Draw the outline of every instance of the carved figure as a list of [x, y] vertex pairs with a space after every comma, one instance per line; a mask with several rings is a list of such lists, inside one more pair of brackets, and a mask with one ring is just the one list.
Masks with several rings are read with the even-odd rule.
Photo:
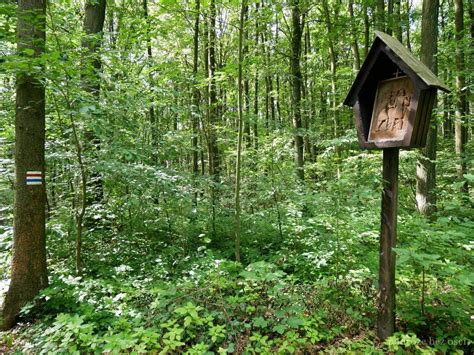
[[390, 108], [394, 105], [395, 101], [394, 97], [393, 96], [393, 92], [390, 92], [389, 94], [385, 96], [384, 102], [385, 102], [384, 108], [380, 111], [377, 117], [377, 127], [376, 131], [385, 131], [389, 129], [391, 120], [389, 113]]
[[408, 110], [410, 103], [410, 97], [406, 95], [406, 90], [402, 88], [397, 91], [397, 95], [394, 97], [393, 103], [389, 105], [387, 112], [389, 119], [391, 123], [391, 130], [397, 129], [401, 130], [403, 127], [405, 118], [407, 118]]

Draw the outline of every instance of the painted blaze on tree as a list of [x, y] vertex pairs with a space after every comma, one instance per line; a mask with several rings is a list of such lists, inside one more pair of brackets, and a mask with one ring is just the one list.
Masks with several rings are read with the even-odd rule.
[[353, 106], [356, 125], [360, 147], [371, 149], [423, 147], [426, 143], [426, 139], [437, 88], [448, 92], [449, 90], [433, 73], [396, 39], [382, 32], [376, 31], [376, 38], [344, 102], [347, 106]]

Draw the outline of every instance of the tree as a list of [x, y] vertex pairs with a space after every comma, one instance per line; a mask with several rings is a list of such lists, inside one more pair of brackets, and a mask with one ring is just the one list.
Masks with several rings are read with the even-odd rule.
[[356, 73], [360, 68], [360, 61], [359, 48], [357, 39], [355, 23], [353, 5], [354, 0], [349, 0], [348, 4], [348, 8], [350, 19], [351, 44], [351, 48], [353, 55], [354, 58], [353, 63], [353, 69]]
[[[465, 121], [468, 109], [467, 98], [467, 90], [465, 87], [465, 70], [464, 47], [463, 41], [464, 29], [464, 15], [463, 0], [454, 0], [455, 10], [455, 30], [456, 52], [456, 84], [457, 94], [455, 118], [455, 145], [456, 155], [458, 160], [457, 167], [458, 178], [462, 179], [467, 170], [466, 160], [464, 154], [467, 141], [467, 129]], [[461, 191], [467, 193], [468, 191], [468, 185], [466, 181], [461, 188]]]
[[[85, 91], [93, 96], [94, 100], [98, 100], [100, 87], [98, 74], [101, 68], [101, 62], [97, 54], [100, 44], [105, 18], [106, 0], [87, 0], [85, 4], [84, 13], [85, 13], [83, 27], [85, 35], [81, 44], [86, 51], [84, 61], [86, 68], [86, 73], [82, 77], [82, 84]], [[102, 179], [99, 173], [93, 172], [91, 179], [93, 192], [88, 202], [87, 196], [87, 190], [86, 186], [87, 182], [86, 171], [82, 155], [83, 151], [83, 147], [79, 141], [75, 123], [71, 122], [73, 129], [75, 139], [77, 155], [81, 171], [82, 189], [81, 207], [76, 215], [76, 270], [78, 274], [81, 274], [83, 266], [82, 259], [82, 226], [87, 205], [93, 202], [102, 200], [103, 192]], [[92, 131], [86, 133], [86, 141], [92, 142], [95, 149], [100, 149], [100, 140]]]
[[209, 161], [209, 173], [216, 181], [220, 181], [220, 162], [217, 142], [216, 125], [218, 110], [217, 106], [218, 104], [215, 73], [216, 69], [216, 9], [215, 0], [210, 0], [210, 9], [208, 31], [208, 48], [207, 52], [208, 56], [208, 78], [209, 82], [208, 87], [208, 108], [209, 124], [208, 139]]
[[375, 28], [380, 31], [385, 31], [385, 9], [384, 0], [376, 0], [375, 21]]
[[101, 61], [97, 54], [97, 52], [100, 48], [105, 18], [106, 0], [87, 0], [85, 4], [83, 28], [86, 35], [83, 39], [82, 45], [86, 52], [85, 57], [86, 68], [89, 72], [83, 76], [83, 84], [86, 91], [98, 96], [100, 87], [98, 77], [98, 73], [101, 68]]
[[240, 196], [241, 170], [241, 155], [242, 151], [243, 129], [244, 122], [243, 111], [243, 90], [242, 86], [243, 82], [243, 72], [244, 50], [243, 46], [244, 38], [244, 26], [248, 11], [248, 7], [245, 0], [242, 0], [239, 27], [238, 72], [238, 129], [237, 148], [236, 171], [235, 200], [235, 258], [237, 262], [241, 261], [240, 251], [241, 233], [241, 226], [240, 217], [241, 213]]
[[[157, 156], [155, 149], [157, 149], [158, 142], [157, 131], [157, 126], [155, 108], [153, 103], [149, 106], [148, 112], [150, 121], [151, 129], [151, 144], [153, 148], [152, 155], [152, 160], [154, 164], [158, 163], [156, 158]], [[152, 46], [150, 33], [151, 27], [149, 15], [148, 4], [148, 0], [143, 0], [143, 9], [144, 17], [146, 25], [146, 32], [147, 58], [151, 61], [153, 57]], [[150, 79], [151, 83], [153, 79], [150, 75]]]
[[304, 149], [304, 141], [301, 132], [302, 127], [301, 110], [301, 98], [302, 76], [300, 64], [301, 48], [301, 42], [303, 31], [303, 26], [301, 18], [301, 13], [299, 0], [292, 0], [291, 5], [292, 28], [291, 39], [291, 77], [292, 97], [293, 123], [295, 131], [295, 162], [297, 175], [300, 180], [304, 180], [304, 159], [303, 155]]
[[[46, 194], [44, 181], [45, 163], [45, 90], [40, 71], [19, 71], [17, 75], [15, 132], [16, 139], [15, 152], [15, 177], [14, 237], [11, 280], [9, 288], [5, 298], [3, 310], [3, 329], [9, 329], [15, 324], [18, 313], [27, 302], [32, 301], [39, 291], [48, 285], [45, 238], [45, 218]], [[42, 0], [19, 0], [18, 5], [17, 38], [17, 48], [19, 53], [28, 56], [25, 60], [33, 64], [45, 52], [45, 22], [46, 2]]]
[[193, 90], [192, 119], [192, 128], [193, 132], [192, 141], [192, 159], [193, 173], [196, 177], [199, 171], [198, 164], [198, 140], [199, 118], [199, 114], [200, 92], [198, 86], [197, 80], [199, 60], [199, 36], [200, 4], [200, 0], [195, 0], [195, 20], [194, 24], [193, 47]]
[[[434, 117], [430, 122], [431, 126], [429, 130], [425, 148], [421, 149], [416, 168], [416, 205], [419, 212], [429, 217], [432, 215], [436, 208], [436, 194], [435, 190], [436, 182], [436, 158], [437, 136], [437, 125]], [[421, 61], [436, 74], [437, 70], [436, 55], [437, 51], [438, 25], [438, 14], [439, 4], [438, 0], [424, 0], [422, 11], [421, 44]]]

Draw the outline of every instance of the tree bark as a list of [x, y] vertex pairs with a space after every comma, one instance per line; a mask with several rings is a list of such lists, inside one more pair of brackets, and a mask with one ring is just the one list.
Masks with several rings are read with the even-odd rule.
[[376, 30], [383, 31], [385, 31], [385, 16], [384, 11], [385, 6], [384, 4], [384, 0], [377, 0], [376, 4], [375, 19], [375, 26]]
[[[321, 1], [322, 2], [326, 24], [330, 38], [329, 41], [329, 54], [331, 77], [331, 101], [333, 128], [333, 137], [336, 138], [338, 137], [339, 127], [339, 119], [337, 109], [337, 90], [336, 85], [337, 77], [337, 56], [335, 47], [333, 42], [335, 41], [335, 34], [333, 31], [333, 24], [330, 17], [329, 7], [328, 0]], [[338, 179], [340, 175], [340, 169], [339, 165], [341, 158], [341, 150], [339, 145], [335, 145], [336, 160], [337, 172], [336, 172]]]
[[407, 47], [411, 52], [410, 28], [411, 17], [410, 13], [411, 9], [410, 0], [406, 0], [406, 43]]
[[208, 134], [209, 154], [209, 170], [215, 181], [219, 181], [220, 169], [219, 153], [217, 143], [216, 128], [218, 108], [217, 106], [218, 102], [217, 97], [215, 73], [216, 67], [216, 58], [215, 54], [216, 42], [216, 11], [215, 0], [211, 0], [210, 3], [209, 25], [208, 32], [209, 37], [208, 42], [208, 66], [209, 70], [208, 74], [209, 84], [209, 130]]
[[[45, 209], [46, 203], [45, 174], [45, 89], [39, 71], [17, 73], [15, 136], [16, 134], [15, 157], [15, 187], [13, 252], [10, 285], [6, 295], [2, 312], [2, 329], [9, 329], [15, 324], [19, 312], [26, 303], [33, 300], [40, 290], [48, 285], [46, 258], [45, 227]], [[26, 49], [32, 49], [31, 62], [41, 56], [45, 49], [45, 22], [46, 2], [42, 0], [19, 0], [18, 5], [17, 36], [17, 47], [20, 54]], [[40, 185], [27, 185], [26, 178], [28, 172], [39, 172]]]
[[401, 14], [401, 0], [395, 0], [394, 7], [394, 29], [396, 38], [401, 42], [402, 42], [402, 33]]
[[[244, 131], [244, 139], [246, 143], [246, 147], [249, 148], [251, 147], [251, 141], [250, 118], [250, 82], [246, 74], [243, 82], [244, 88], [244, 106], [245, 110]], [[249, 49], [248, 42], [248, 38], [249, 36], [248, 31], [244, 25], [243, 32], [243, 52], [242, 56], [245, 57], [247, 54]], [[246, 4], [245, 18], [243, 19], [244, 23], [247, 22], [248, 12], [248, 7]]]
[[82, 77], [84, 87], [86, 91], [98, 96], [100, 88], [98, 74], [101, 68], [101, 63], [100, 59], [97, 55], [97, 51], [100, 49], [105, 18], [106, 0], [87, 0], [85, 4], [85, 13], [83, 27], [86, 36], [83, 38], [82, 45], [86, 50], [86, 69], [90, 64], [92, 68], [92, 72], [87, 74]]
[[292, 93], [293, 123], [295, 131], [295, 157], [296, 173], [298, 178], [303, 181], [304, 179], [304, 158], [303, 154], [304, 146], [304, 141], [301, 132], [302, 125], [301, 112], [301, 93], [302, 77], [300, 63], [302, 31], [302, 25], [299, 0], [292, 0], [291, 4], [292, 6], [292, 24], [291, 47], [291, 57]]
[[[85, 4], [84, 13], [84, 18], [83, 27], [85, 35], [82, 41], [82, 46], [85, 50], [85, 54], [83, 62], [85, 69], [81, 78], [83, 87], [86, 92], [93, 95], [98, 102], [100, 87], [99, 73], [101, 69], [101, 61], [97, 52], [100, 48], [103, 35], [103, 30], [105, 18], [106, 0], [87, 0]], [[88, 204], [101, 201], [103, 197], [103, 187], [101, 175], [95, 171], [91, 175], [90, 184], [93, 191], [88, 200]], [[91, 142], [93, 147], [96, 151], [100, 150], [100, 139], [92, 131], [88, 131], [85, 135], [86, 142]]]
[[[435, 117], [430, 120], [430, 127], [425, 148], [421, 149], [420, 155], [417, 163], [416, 174], [416, 201], [418, 211], [424, 215], [431, 217], [436, 208], [436, 194], [435, 190], [436, 180], [436, 158], [437, 136], [437, 127]], [[421, 61], [425, 64], [436, 74], [437, 70], [436, 56], [437, 50], [438, 29], [437, 24], [439, 5], [439, 0], [423, 0], [421, 38]]]
[[[254, 91], [254, 107], [253, 114], [254, 112], [253, 123], [253, 145], [255, 150], [259, 149], [258, 148], [258, 130], [259, 108], [259, 75], [258, 68], [255, 74]], [[259, 10], [259, 2], [256, 2], [255, 6], [255, 46], [258, 51], [259, 45], [260, 27], [258, 22]]]
[[387, 14], [386, 29], [386, 33], [390, 35], [393, 35], [394, 23], [393, 15], [394, 5], [394, 0], [388, 0], [387, 7]]
[[199, 33], [200, 11], [200, 0], [195, 0], [195, 21], [194, 25], [193, 50], [193, 93], [192, 120], [192, 128], [193, 132], [192, 141], [192, 170], [194, 175], [198, 176], [199, 173], [198, 160], [199, 162], [198, 151], [199, 117], [200, 113], [199, 107], [200, 101], [200, 92], [198, 86], [197, 78], [199, 61]]
[[241, 9], [239, 31], [238, 69], [238, 138], [237, 149], [236, 172], [235, 199], [235, 258], [237, 262], [241, 261], [240, 249], [241, 239], [241, 223], [240, 218], [241, 214], [240, 195], [241, 171], [241, 158], [243, 134], [243, 126], [244, 122], [243, 111], [243, 89], [242, 85], [243, 77], [243, 63], [245, 52], [243, 47], [245, 22], [248, 11], [248, 7], [245, 0], [242, 0]]
[[364, 10], [364, 58], [366, 58], [370, 47], [370, 25], [368, 13], [368, 7], [365, 1], [363, 6]]
[[[152, 157], [153, 164], [157, 164], [157, 155], [155, 149], [157, 149], [158, 143], [157, 124], [156, 119], [155, 108], [153, 104], [151, 104], [148, 110], [150, 122], [151, 130], [151, 137]], [[143, 0], [143, 6], [144, 16], [146, 24], [146, 31], [147, 51], [147, 55], [150, 62], [153, 56], [151, 42], [151, 38], [149, 33], [151, 24], [150, 25], [148, 6], [148, 0]], [[152, 79], [151, 75], [149, 79], [152, 83]]]
[[[466, 157], [464, 156], [465, 152], [465, 146], [467, 142], [467, 127], [465, 122], [468, 110], [467, 99], [467, 89], [465, 88], [466, 82], [464, 73], [465, 69], [464, 46], [463, 42], [464, 24], [464, 15], [463, 0], [454, 0], [455, 12], [455, 30], [456, 52], [456, 80], [457, 96], [455, 118], [455, 149], [458, 162], [456, 167], [459, 180], [460, 179], [464, 179], [464, 175], [467, 170]], [[466, 181], [461, 188], [461, 192], [468, 193], [468, 185]]]
[[348, 7], [349, 14], [350, 18], [351, 38], [351, 48], [353, 55], [354, 59], [353, 64], [353, 69], [356, 73], [360, 68], [360, 63], [359, 48], [357, 40], [356, 30], [355, 23], [353, 7], [353, 0], [349, 0]]

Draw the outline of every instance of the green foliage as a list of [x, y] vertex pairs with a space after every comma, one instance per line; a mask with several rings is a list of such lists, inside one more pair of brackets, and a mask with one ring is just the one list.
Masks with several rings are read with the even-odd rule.
[[[244, 136], [241, 197], [242, 211], [242, 264], [234, 263], [234, 191], [237, 91], [236, 72], [238, 1], [218, 1], [217, 78], [219, 116], [215, 126], [222, 167], [219, 181], [208, 173], [208, 75], [204, 62], [209, 22], [209, 1], [201, 1], [198, 75], [192, 76], [194, 2], [149, 1], [149, 19], [143, 17], [142, 2], [108, 1], [106, 27], [98, 56], [103, 64], [97, 79], [93, 66], [84, 63], [81, 1], [48, 1], [47, 52], [33, 63], [30, 49], [15, 54], [15, 5], [0, 4], [0, 80], [0, 294], [8, 287], [13, 229], [15, 74], [20, 71], [41, 71], [46, 83], [47, 105], [46, 179], [48, 196], [47, 248], [50, 286], [22, 310], [19, 329], [0, 334], [0, 351], [39, 353], [269, 353], [434, 353], [472, 350], [473, 224], [472, 193], [473, 169], [458, 177], [453, 159], [455, 149], [449, 128], [439, 140], [437, 164], [438, 212], [430, 222], [416, 213], [414, 198], [416, 151], [401, 151], [397, 257], [397, 333], [381, 344], [375, 338], [381, 182], [381, 153], [358, 150], [350, 111], [338, 107], [355, 76], [346, 34], [350, 31], [350, 17], [342, 2], [328, 1], [333, 28], [330, 35], [322, 18], [321, 3], [308, 4], [306, 16], [310, 41], [301, 61], [306, 91], [301, 110], [309, 126], [299, 131], [311, 144], [316, 156], [305, 161], [307, 179], [303, 184], [294, 179], [294, 151], [289, 66], [288, 3], [269, 1], [257, 11], [250, 1], [245, 78], [249, 80], [249, 110], [244, 110], [251, 137]], [[88, 197], [83, 236], [84, 275], [74, 275], [76, 224], [75, 215], [80, 206], [82, 182], [72, 121], [76, 124], [87, 180], [86, 192]], [[439, 66], [449, 86], [454, 86], [452, 12], [444, 2], [441, 14], [446, 21], [441, 30]], [[355, 1], [355, 29], [362, 54], [365, 6], [372, 22], [373, 2]], [[419, 47], [419, 12], [412, 9], [410, 22], [402, 8], [402, 29], [409, 29], [415, 53]], [[438, 120], [453, 119], [456, 93], [439, 98]], [[336, 49], [336, 92], [332, 94], [329, 43]], [[96, 96], [83, 89], [83, 78], [100, 83], [100, 94]], [[474, 148], [473, 139], [466, 147], [466, 161], [471, 168]], [[192, 154], [196, 148], [199, 159], [199, 175], [192, 172]], [[103, 198], [94, 200], [95, 181], [100, 180]], [[471, 188], [471, 196], [458, 192], [466, 182]], [[192, 89], [199, 88], [199, 104], [196, 108]], [[191, 117], [198, 117], [198, 131], [193, 131]], [[197, 148], [190, 145], [193, 137], [199, 138]], [[147, 44], [151, 43], [153, 56], [147, 56]], [[253, 113], [255, 96], [259, 113]], [[255, 77], [259, 85], [255, 94]]]

